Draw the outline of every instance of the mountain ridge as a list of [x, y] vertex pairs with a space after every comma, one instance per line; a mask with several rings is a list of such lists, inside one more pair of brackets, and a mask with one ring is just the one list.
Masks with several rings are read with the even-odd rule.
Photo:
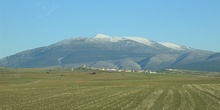
[[[211, 71], [220, 71], [217, 67], [220, 66], [218, 60], [220, 61], [219, 53], [215, 52], [208, 51], [195, 49], [186, 46], [169, 43], [165, 43], [157, 42], [145, 38], [137, 37], [124, 37], [110, 36], [102, 34], [98, 34], [90, 38], [82, 37], [77, 37], [68, 39], [46, 46], [24, 51], [4, 58], [0, 59], [0, 66], [9, 67], [77, 67], [85, 64], [89, 66], [102, 67], [106, 68], [125, 69], [132, 69], [136, 70], [145, 69], [156, 70], [160, 70], [168, 68], [176, 68], [180, 69], [183, 68], [185, 69], [206, 70], [210, 72], [210, 68], [205, 69], [203, 65], [202, 68], [197, 68], [187, 67], [187, 65], [198, 65], [202, 62], [204, 64], [208, 64], [215, 69]], [[210, 65], [210, 61], [214, 63], [213, 65]]]

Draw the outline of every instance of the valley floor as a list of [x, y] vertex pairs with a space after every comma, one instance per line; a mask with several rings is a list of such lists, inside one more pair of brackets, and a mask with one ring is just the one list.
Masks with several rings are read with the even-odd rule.
[[82, 70], [76, 70], [72, 71], [67, 69], [10, 69], [0, 68], [0, 110], [13, 109], [23, 109], [59, 109], [66, 110], [64, 109], [81, 110], [101, 110], [106, 109], [113, 110], [117, 110], [121, 109], [126, 110], [183, 110], [220, 110], [220, 77], [207, 76], [206, 74], [199, 75], [185, 74], [159, 74], [137, 73], [119, 73], [97, 72], [94, 74], [88, 74], [92, 71]]

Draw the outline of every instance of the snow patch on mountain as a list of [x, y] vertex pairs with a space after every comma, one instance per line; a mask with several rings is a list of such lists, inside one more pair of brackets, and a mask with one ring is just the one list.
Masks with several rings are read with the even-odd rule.
[[193, 51], [196, 49], [192, 49], [192, 48], [179, 45], [173, 43], [163, 42], [157, 42], [150, 40], [146, 38], [136, 37], [132, 37], [128, 36], [126, 37], [110, 36], [102, 34], [98, 34], [90, 38], [82, 37], [76, 37], [64, 40], [55, 44], [52, 45], [54, 46], [63, 45], [63, 44], [67, 45], [73, 43], [74, 41], [81, 40], [85, 40], [85, 42], [93, 42], [100, 43], [104, 44], [108, 42], [108, 43], [115, 42], [130, 40], [144, 45], [152, 47], [157, 48], [157, 46], [162, 46], [178, 51], [182, 51], [186, 50]]
[[113, 37], [102, 34], [98, 34], [96, 35], [89, 40], [94, 41], [108, 42], [118, 42], [124, 39], [120, 37]]
[[93, 37], [91, 38], [96, 39], [102, 39], [104, 38], [107, 39], [105, 38], [109, 39], [113, 38], [107, 35], [102, 34], [98, 34]]
[[118, 42], [124, 40], [129, 40], [137, 42], [142, 44], [145, 45], [153, 47], [156, 47], [154, 46], [158, 43], [153, 41], [152, 41], [148, 39], [139, 37], [115, 37], [117, 36], [112, 37], [107, 35], [102, 34], [98, 34], [96, 35], [89, 40], [94, 41], [95, 41], [99, 42], [97, 41], [102, 42]]
[[163, 42], [158, 42], [162, 45], [165, 46], [174, 50], [176, 50], [180, 51], [184, 50], [183, 46], [178, 45], [173, 43]]
[[155, 42], [145, 38], [135, 37], [122, 37], [124, 38], [135, 41], [142, 44], [149, 46], [154, 46], [155, 44]]

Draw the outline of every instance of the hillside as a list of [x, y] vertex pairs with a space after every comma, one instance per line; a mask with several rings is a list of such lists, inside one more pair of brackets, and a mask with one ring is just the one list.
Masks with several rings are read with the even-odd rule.
[[67, 39], [51, 45], [47, 46], [24, 51], [11, 56], [6, 57], [0, 60], [0, 66], [17, 68], [15, 67], [23, 67], [27, 68], [38, 67], [78, 67], [84, 64], [88, 66], [109, 68], [122, 69], [130, 69], [137, 70], [144, 69], [157, 70], [161, 70], [167, 68], [180, 68], [196, 70], [211, 71], [220, 71], [220, 64], [219, 59], [220, 61], [219, 53], [208, 51], [194, 49], [189, 47], [165, 42], [166, 43], [157, 42], [145, 38], [137, 37], [113, 37], [101, 34], [97, 34], [97, 35], [90, 38], [80, 37], [73, 38]]

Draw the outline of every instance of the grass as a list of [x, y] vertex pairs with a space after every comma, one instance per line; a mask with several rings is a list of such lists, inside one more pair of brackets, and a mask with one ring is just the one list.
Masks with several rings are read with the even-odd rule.
[[112, 110], [116, 110], [120, 109], [127, 110], [185, 110], [220, 110], [220, 77], [217, 77], [219, 73], [210, 73], [190, 71], [177, 71], [174, 73], [166, 71], [167, 72], [160, 72], [165, 74], [129, 73], [120, 73], [98, 72], [102, 74], [90, 75], [91, 70], [76, 70], [72, 71], [69, 69], [46, 68], [24, 69], [20, 68], [14, 69], [0, 68], [0, 110], [29, 109], [57, 109], [88, 110], [97, 110], [101, 109]]

